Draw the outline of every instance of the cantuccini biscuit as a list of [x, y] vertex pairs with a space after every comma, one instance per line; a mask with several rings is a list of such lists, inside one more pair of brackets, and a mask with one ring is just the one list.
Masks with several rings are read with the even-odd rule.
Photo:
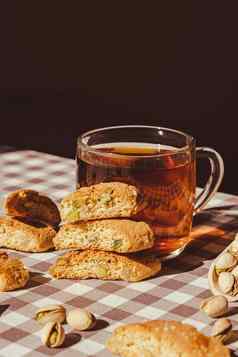
[[142, 323], [125, 325], [116, 329], [107, 342], [108, 349], [114, 354], [124, 357], [192, 357], [230, 357], [230, 353], [227, 347], [221, 344], [221, 342], [212, 337], [208, 337], [199, 332], [192, 326], [176, 321], [153, 320]]
[[70, 252], [63, 256], [58, 258], [55, 264], [51, 267], [49, 272], [53, 277], [58, 278], [81, 279], [96, 278], [104, 280], [114, 280], [139, 281], [156, 275], [161, 270], [161, 264], [158, 258], [150, 254], [142, 253], [144, 254], [136, 253], [127, 255], [123, 255], [110, 252], [88, 250], [79, 252], [79, 251]]
[[62, 226], [53, 240], [56, 249], [80, 249], [78, 250], [92, 249], [108, 251], [112, 251], [120, 253], [124, 253], [135, 252], [151, 248], [154, 243], [154, 238], [153, 233], [149, 226], [143, 222], [137, 222], [126, 219], [103, 219], [105, 220], [100, 220], [84, 222], [79, 222], [71, 224], [66, 224]]
[[26, 189], [22, 189], [13, 192], [8, 195], [5, 200], [4, 206], [5, 214], [10, 216], [31, 218], [46, 222], [54, 226], [58, 225], [60, 222], [60, 216], [59, 211], [55, 203], [48, 197], [37, 192], [37, 191]]
[[110, 182], [108, 183], [102, 183], [90, 186], [91, 187], [83, 187], [63, 199], [60, 205], [60, 210], [61, 218], [64, 223], [71, 223], [83, 220], [89, 220], [124, 217], [124, 218], [134, 216], [142, 207], [142, 197], [136, 187], [124, 183], [116, 182]]
[[53, 242], [53, 238], [56, 233], [52, 226], [46, 223], [25, 218], [16, 218], [10, 217], [4, 216], [6, 217], [0, 217], [0, 247], [8, 248], [26, 252], [41, 252], [46, 251], [54, 247]]
[[24, 287], [27, 283], [29, 279], [29, 274], [28, 270], [24, 267], [23, 263], [17, 258], [12, 258], [8, 257], [7, 253], [3, 252], [0, 252], [0, 292], [9, 291]]

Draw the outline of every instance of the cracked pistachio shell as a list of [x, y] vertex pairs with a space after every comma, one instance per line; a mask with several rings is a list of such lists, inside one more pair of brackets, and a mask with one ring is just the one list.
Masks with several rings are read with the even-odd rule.
[[66, 317], [66, 312], [65, 308], [61, 305], [48, 305], [50, 306], [43, 307], [36, 312], [35, 316], [35, 320], [39, 322], [39, 323], [43, 325], [47, 323], [48, 322], [57, 322], [62, 323], [65, 321]]
[[218, 285], [220, 290], [225, 294], [227, 294], [231, 292], [234, 286], [235, 282], [235, 277], [231, 274], [233, 273], [227, 272], [223, 272], [219, 274], [218, 281]]
[[231, 335], [232, 331], [232, 324], [230, 320], [225, 318], [221, 318], [214, 323], [212, 330], [212, 336], [216, 338], [221, 342], [223, 343], [229, 339]]
[[232, 255], [229, 253], [227, 252], [223, 254], [217, 259], [215, 266], [215, 269], [217, 273], [219, 273], [228, 270], [232, 270], [232, 269], [237, 263], [237, 262], [236, 258]]
[[64, 329], [60, 323], [56, 322], [49, 322], [42, 328], [41, 339], [43, 344], [51, 348], [53, 348], [58, 347], [62, 345], [65, 339], [65, 334]]
[[92, 329], [95, 325], [96, 323], [96, 319], [93, 314], [92, 315], [89, 311], [81, 309], [73, 309], [75, 310], [71, 310], [67, 315], [67, 322], [72, 328], [80, 331]]
[[201, 304], [199, 309], [209, 316], [213, 318], [219, 317], [224, 315], [228, 310], [228, 302], [227, 298], [221, 295], [216, 295], [218, 296], [213, 296], [204, 300]]

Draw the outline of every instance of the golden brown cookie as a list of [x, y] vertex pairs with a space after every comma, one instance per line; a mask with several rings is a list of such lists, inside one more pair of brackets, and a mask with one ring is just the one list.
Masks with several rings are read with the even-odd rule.
[[29, 279], [29, 274], [28, 270], [24, 267], [23, 263], [17, 258], [12, 258], [8, 257], [7, 253], [3, 252], [0, 252], [0, 292], [15, 290], [24, 287], [27, 283]]
[[66, 224], [62, 226], [53, 240], [56, 249], [80, 249], [78, 250], [92, 249], [117, 252], [122, 253], [135, 252], [151, 248], [154, 243], [154, 238], [153, 233], [149, 226], [143, 222], [137, 222], [126, 219], [103, 219], [105, 220], [100, 220], [84, 222], [79, 222], [71, 224]]
[[72, 193], [63, 199], [60, 205], [60, 210], [61, 218], [64, 223], [72, 223], [77, 221], [88, 220], [103, 219], [107, 218], [130, 217], [137, 213], [142, 207], [142, 197], [136, 187], [124, 183], [116, 182], [110, 182], [108, 183], [102, 183], [87, 187], [82, 187], [77, 191]]
[[104, 280], [124, 280], [133, 282], [140, 281], [155, 275], [161, 270], [161, 262], [154, 255], [142, 253], [123, 255], [110, 252], [87, 250], [79, 252], [78, 251], [70, 252], [63, 256], [58, 258], [55, 264], [51, 267], [49, 272], [53, 277], [58, 278], [81, 279], [96, 278]]
[[142, 323], [125, 325], [116, 329], [107, 342], [107, 347], [113, 354], [125, 357], [198, 357], [230, 357], [230, 353], [227, 347], [223, 346], [220, 341], [214, 338], [206, 336], [199, 332], [192, 326], [176, 321], [153, 320]]
[[52, 226], [46, 223], [33, 220], [25, 218], [16, 218], [10, 217], [4, 216], [6, 217], [0, 217], [0, 247], [8, 248], [26, 252], [41, 252], [46, 251], [54, 247], [53, 242], [53, 238], [56, 233]]
[[26, 189], [22, 189], [13, 192], [9, 194], [6, 198], [4, 205], [5, 214], [10, 216], [31, 218], [45, 222], [46, 222], [54, 226], [58, 225], [60, 222], [60, 216], [59, 211], [55, 203], [48, 197], [37, 192], [37, 191]]

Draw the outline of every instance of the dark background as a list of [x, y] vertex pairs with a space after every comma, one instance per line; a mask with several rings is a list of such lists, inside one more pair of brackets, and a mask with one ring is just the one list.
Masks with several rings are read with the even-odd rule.
[[238, 109], [238, 91], [237, 10], [236, 1], [145, 1], [48, 1], [8, 1], [1, 4], [0, 93], [0, 145], [10, 145], [20, 148], [28, 148], [70, 157], [74, 156], [76, 136], [83, 131], [97, 127], [122, 124], [149, 124], [165, 126], [183, 130], [195, 136], [199, 145], [208, 145], [218, 150], [224, 157], [226, 168], [225, 178], [221, 189], [227, 192], [238, 193], [237, 175], [238, 137], [237, 125]]

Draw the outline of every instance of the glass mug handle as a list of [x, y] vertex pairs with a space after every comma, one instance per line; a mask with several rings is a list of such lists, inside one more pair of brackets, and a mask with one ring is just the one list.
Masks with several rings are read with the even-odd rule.
[[197, 147], [196, 152], [197, 158], [205, 158], [209, 160], [211, 169], [209, 178], [203, 190], [199, 194], [196, 198], [195, 202], [194, 215], [200, 212], [216, 193], [220, 185], [224, 175], [224, 163], [222, 158], [220, 154], [213, 149], [206, 147]]

